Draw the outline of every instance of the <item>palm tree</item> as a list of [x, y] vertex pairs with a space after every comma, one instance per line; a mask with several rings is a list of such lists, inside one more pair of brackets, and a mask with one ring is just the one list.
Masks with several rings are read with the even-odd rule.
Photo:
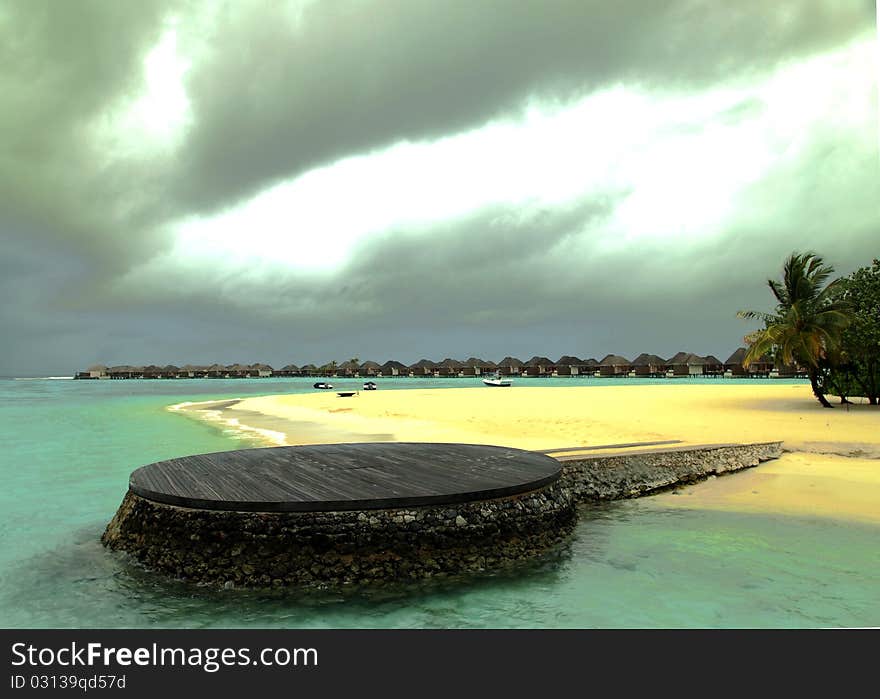
[[794, 253], [787, 258], [783, 266], [783, 281], [768, 279], [768, 284], [777, 301], [776, 313], [770, 314], [753, 311], [738, 311], [738, 318], [763, 320], [766, 328], [753, 332], [745, 338], [749, 348], [743, 361], [746, 366], [774, 348], [782, 362], [788, 364], [798, 362], [806, 367], [813, 392], [823, 407], [831, 408], [819, 385], [819, 363], [840, 344], [841, 333], [851, 320], [847, 305], [839, 300], [838, 287], [841, 280], [837, 279], [826, 284], [834, 269], [815, 253], [809, 252], [801, 254]]

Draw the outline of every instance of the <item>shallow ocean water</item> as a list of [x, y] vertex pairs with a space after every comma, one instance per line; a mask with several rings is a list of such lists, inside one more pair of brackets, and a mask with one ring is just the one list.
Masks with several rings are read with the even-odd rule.
[[[875, 587], [880, 575], [879, 527], [842, 521], [665, 508], [648, 498], [583, 509], [572, 539], [547, 558], [500, 575], [451, 580], [401, 588], [322, 592], [219, 590], [165, 580], [102, 548], [99, 537], [123, 497], [131, 469], [167, 457], [254, 445], [248, 438], [170, 413], [164, 407], [184, 401], [311, 390], [311, 380], [265, 380], [115, 381], [0, 380], [0, 475], [3, 485], [0, 506], [0, 626], [9, 628], [210, 627], [369, 628], [562, 627], [807, 627], [880, 625], [880, 598]], [[393, 380], [382, 383], [382, 389], [479, 385], [478, 380]], [[590, 385], [590, 379], [547, 379], [539, 385]], [[594, 380], [595, 385], [610, 385], [616, 380]]]

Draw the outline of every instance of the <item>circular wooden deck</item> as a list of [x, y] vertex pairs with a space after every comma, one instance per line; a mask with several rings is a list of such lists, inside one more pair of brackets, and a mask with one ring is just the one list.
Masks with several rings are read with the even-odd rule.
[[182, 457], [144, 466], [131, 473], [129, 487], [134, 494], [156, 502], [198, 509], [267, 512], [307, 512], [393, 508], [458, 503], [509, 496], [536, 490], [560, 478], [561, 464], [549, 456], [516, 449], [481, 445], [434, 443], [356, 443], [250, 449]]

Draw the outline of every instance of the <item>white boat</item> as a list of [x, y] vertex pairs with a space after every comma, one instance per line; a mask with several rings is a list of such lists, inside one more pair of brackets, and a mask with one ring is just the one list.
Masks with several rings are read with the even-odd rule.
[[495, 376], [497, 377], [490, 377], [482, 379], [483, 383], [488, 386], [499, 387], [508, 387], [512, 385], [512, 380]]
[[327, 390], [333, 388], [333, 385], [328, 382], [316, 382], [313, 386], [314, 388]]

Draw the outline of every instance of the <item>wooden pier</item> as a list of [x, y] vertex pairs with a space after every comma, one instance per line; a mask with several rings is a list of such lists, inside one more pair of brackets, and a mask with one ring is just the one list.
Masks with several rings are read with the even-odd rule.
[[555, 482], [561, 475], [561, 463], [546, 455], [510, 448], [481, 445], [437, 443], [355, 443], [250, 449], [182, 457], [144, 466], [130, 474], [130, 491], [151, 501], [190, 508], [247, 512], [311, 512], [384, 509], [460, 503], [506, 497], [537, 490]]

